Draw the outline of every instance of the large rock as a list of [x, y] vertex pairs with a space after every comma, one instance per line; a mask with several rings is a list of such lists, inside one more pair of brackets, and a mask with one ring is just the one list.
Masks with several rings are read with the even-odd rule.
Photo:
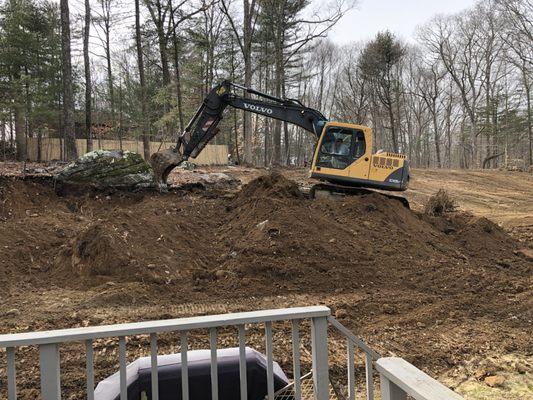
[[151, 167], [139, 154], [127, 151], [109, 150], [95, 150], [84, 155], [68, 165], [54, 177], [59, 184], [65, 185], [78, 186], [88, 186], [100, 189], [111, 188], [130, 189], [134, 189], [154, 186], [154, 175]]

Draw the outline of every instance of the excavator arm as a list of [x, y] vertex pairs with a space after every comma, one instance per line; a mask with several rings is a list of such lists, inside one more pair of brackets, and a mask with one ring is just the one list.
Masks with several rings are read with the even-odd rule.
[[[206, 97], [180, 136], [175, 147], [161, 152], [154, 153], [151, 158], [151, 162], [156, 179], [161, 184], [165, 184], [169, 174], [174, 168], [191, 157], [195, 158], [209, 142], [220, 130], [216, 127], [222, 119], [224, 110], [228, 106], [294, 124], [312, 133], [318, 138], [327, 119], [323, 114], [316, 110], [305, 106], [299, 100], [278, 98], [228, 81], [223, 81], [212, 89]], [[235, 89], [257, 96], [259, 98], [248, 98], [236, 93]]]

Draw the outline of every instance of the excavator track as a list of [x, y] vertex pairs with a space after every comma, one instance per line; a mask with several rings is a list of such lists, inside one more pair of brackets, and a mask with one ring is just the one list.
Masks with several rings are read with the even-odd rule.
[[375, 193], [400, 202], [405, 208], [410, 209], [409, 201], [405, 198], [401, 196], [396, 196], [360, 187], [353, 187], [327, 183], [320, 183], [312, 186], [309, 191], [309, 197], [312, 199], [327, 197], [329, 198], [334, 197], [355, 196], [366, 195]]

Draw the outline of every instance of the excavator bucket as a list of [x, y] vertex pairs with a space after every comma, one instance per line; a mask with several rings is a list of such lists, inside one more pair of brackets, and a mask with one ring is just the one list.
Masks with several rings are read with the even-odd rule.
[[168, 176], [173, 169], [178, 166], [188, 158], [184, 157], [178, 150], [174, 149], [167, 149], [154, 153], [150, 158], [150, 163], [153, 170], [156, 183], [160, 185], [166, 185]]

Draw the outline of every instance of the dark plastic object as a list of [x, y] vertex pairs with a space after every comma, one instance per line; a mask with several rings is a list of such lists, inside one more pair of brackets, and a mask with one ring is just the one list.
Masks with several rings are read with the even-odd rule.
[[[239, 348], [233, 348], [217, 350], [219, 400], [229, 400], [240, 399], [239, 358]], [[211, 377], [210, 350], [205, 350], [188, 351], [189, 396], [189, 400], [211, 399]], [[182, 400], [181, 372], [181, 354], [158, 356], [159, 400]], [[266, 357], [260, 353], [250, 348], [246, 348], [247, 392], [249, 400], [263, 400], [267, 393], [267, 368]], [[150, 357], [143, 357], [128, 365], [127, 369], [128, 393], [128, 400], [152, 400]], [[99, 383], [95, 391], [95, 400], [120, 400], [120, 391], [119, 374], [117, 373]], [[288, 384], [288, 380], [278, 364], [274, 362], [274, 386], [275, 392]]]

